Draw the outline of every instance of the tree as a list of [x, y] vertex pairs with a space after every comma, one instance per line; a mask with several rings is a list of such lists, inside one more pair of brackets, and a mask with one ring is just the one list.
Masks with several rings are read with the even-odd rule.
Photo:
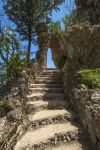
[[26, 60], [27, 58], [27, 65], [29, 65], [30, 61], [31, 44], [33, 43], [34, 45], [36, 42], [36, 35], [37, 37], [36, 30], [36, 26], [40, 23], [46, 23], [48, 19], [48, 15], [50, 15], [51, 14], [53, 9], [58, 10], [58, 6], [65, 0], [37, 0], [39, 1], [33, 0], [8, 0], [7, 3], [4, 8], [6, 13], [11, 21], [12, 21], [16, 24], [17, 32], [19, 32], [22, 37], [23, 40], [28, 40], [28, 46]]
[[21, 55], [21, 51], [19, 46], [19, 42], [16, 38], [16, 36], [11, 29], [9, 29], [9, 28], [5, 30], [0, 33], [0, 59], [1, 61], [0, 66], [0, 70], [4, 72], [5, 72], [6, 76], [7, 81], [8, 80], [14, 77], [20, 72], [20, 69], [21, 65], [20, 67], [21, 61], [20, 57]]
[[77, 20], [76, 11], [76, 6], [74, 0], [65, 0], [66, 14], [62, 20], [62, 21], [64, 25], [66, 31], [68, 27], [73, 25], [77, 24]]

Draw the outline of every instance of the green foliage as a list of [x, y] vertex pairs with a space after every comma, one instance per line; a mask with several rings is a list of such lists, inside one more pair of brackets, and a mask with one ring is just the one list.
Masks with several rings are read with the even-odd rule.
[[13, 0], [11, 1], [7, 1], [7, 2], [4, 8], [7, 15], [8, 15], [9, 19], [15, 23], [17, 28], [17, 32], [19, 32], [22, 37], [23, 40], [28, 40], [27, 56], [26, 55], [27, 60], [27, 64], [29, 64], [30, 60], [31, 47], [31, 43], [36, 44], [36, 40], [37, 34], [36, 29], [38, 25], [39, 24], [43, 23], [47, 23], [48, 21], [51, 14], [54, 9], [57, 11], [58, 10], [58, 6], [65, 0], [54, 0], [50, 1], [46, 0], [19, 0]]
[[92, 70], [87, 69], [83, 69], [77, 73], [80, 75], [81, 79], [81, 83], [85, 84], [92, 88], [100, 88], [100, 68], [96, 69], [92, 69]]
[[54, 57], [56, 66], [57, 68], [61, 69], [64, 65], [66, 61], [66, 57], [64, 55], [60, 56], [62, 55], [58, 55]]
[[64, 33], [61, 27], [61, 22], [60, 21], [56, 22], [54, 24], [54, 22], [50, 24], [49, 28], [49, 32], [53, 34], [54, 36], [60, 38], [58, 37], [63, 37]]
[[6, 100], [2, 100], [4, 101], [0, 101], [0, 109], [2, 109], [3, 107], [3, 109], [8, 107], [8, 101]]
[[3, 77], [3, 75], [5, 76], [4, 80], [10, 80], [18, 76], [19, 73], [24, 69], [25, 65], [22, 60], [23, 60], [23, 54], [20, 49], [19, 42], [16, 38], [15, 34], [14, 33], [11, 29], [6, 29], [5, 31], [0, 34], [0, 58], [2, 61], [2, 63], [0, 65], [1, 74]]
[[17, 77], [20, 72], [23, 71], [25, 66], [20, 58], [21, 54], [20, 56], [20, 52], [17, 53], [11, 57], [11, 59], [9, 61], [9, 65], [7, 67], [7, 78], [8, 78], [12, 79]]
[[10, 58], [18, 52], [20, 51], [19, 41], [16, 39], [16, 35], [14, 33], [11, 29], [7, 28], [6, 30], [1, 32], [0, 35], [0, 56], [3, 61], [7, 64]]
[[70, 14], [65, 16], [62, 20], [62, 21], [64, 25], [65, 30], [67, 30], [67, 28], [77, 24], [76, 10], [73, 10]]

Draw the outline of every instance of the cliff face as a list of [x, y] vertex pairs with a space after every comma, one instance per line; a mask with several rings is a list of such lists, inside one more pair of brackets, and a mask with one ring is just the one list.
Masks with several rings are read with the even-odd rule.
[[100, 23], [100, 0], [75, 0], [77, 8], [77, 13], [79, 21], [83, 21], [81, 22], [86, 21], [87, 21], [87, 20], [93, 24], [95, 24]]
[[80, 67], [84, 67], [91, 68], [100, 67], [100, 28], [99, 24], [98, 26], [89, 27], [88, 25], [83, 25], [85, 26], [79, 26], [73, 27], [67, 32], [62, 40], [60, 40], [60, 47], [65, 55], [68, 59], [68, 60], [73, 61], [77, 61], [77, 63], [79, 66]]
[[[66, 92], [69, 97], [70, 97], [71, 87], [72, 89], [73, 84], [75, 81], [74, 79], [77, 71], [78, 71], [82, 68], [100, 68], [100, 27], [99, 25], [91, 26], [87, 25], [83, 25], [81, 26], [76, 26], [72, 27], [65, 33], [63, 37], [59, 38], [59, 41], [57, 38], [57, 41], [53, 39], [53, 41], [51, 41], [51, 43], [50, 47], [54, 50], [53, 54], [53, 58], [55, 58], [55, 56], [59, 54], [60, 55], [65, 55], [66, 59], [66, 62], [63, 69], [65, 73], [65, 78], [67, 86], [66, 88]], [[55, 59], [54, 60], [55, 62]]]
[[71, 100], [72, 100], [73, 107], [79, 114], [81, 121], [90, 135], [91, 139], [95, 146], [95, 148], [96, 150], [100, 150], [100, 89], [89, 89], [84, 85], [78, 85], [73, 88]]

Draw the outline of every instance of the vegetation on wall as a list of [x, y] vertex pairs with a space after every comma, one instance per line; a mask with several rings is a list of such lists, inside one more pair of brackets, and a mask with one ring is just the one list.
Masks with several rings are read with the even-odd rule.
[[0, 109], [8, 108], [8, 101], [7, 100], [4, 100], [0, 101]]
[[56, 66], [56, 67], [60, 69], [63, 68], [64, 65], [66, 61], [66, 57], [63, 55], [56, 55], [54, 58]]
[[83, 69], [77, 73], [81, 76], [80, 77], [81, 80], [80, 80], [82, 84], [86, 84], [87, 85], [91, 88], [100, 88], [100, 68], [96, 68], [98, 69]]

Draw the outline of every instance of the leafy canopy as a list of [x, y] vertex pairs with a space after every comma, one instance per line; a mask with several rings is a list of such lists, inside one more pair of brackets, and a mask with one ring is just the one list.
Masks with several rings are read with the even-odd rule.
[[[51, 15], [52, 12], [55, 8], [56, 12], [59, 8], [58, 7], [64, 0], [33, 0], [8, 0], [7, 3], [4, 8], [5, 8], [5, 12], [6, 12], [10, 20], [14, 22], [16, 25], [17, 31], [24, 37], [22, 38], [28, 40], [30, 35], [29, 31], [30, 31], [32, 36], [31, 37], [34, 42], [34, 38], [36, 35], [36, 26], [40, 23], [44, 22], [49, 21], [48, 19], [48, 15]], [[31, 27], [31, 32], [30, 30]]]

